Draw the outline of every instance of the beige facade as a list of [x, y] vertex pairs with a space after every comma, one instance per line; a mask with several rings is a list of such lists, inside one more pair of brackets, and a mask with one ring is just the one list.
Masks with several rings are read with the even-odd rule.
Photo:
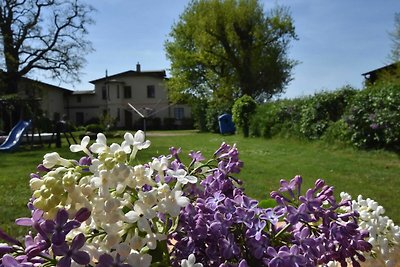
[[[35, 113], [39, 112], [52, 121], [56, 121], [65, 117], [73, 124], [77, 126], [86, 125], [90, 123], [107, 123], [114, 127], [128, 129], [142, 129], [144, 125], [142, 116], [145, 117], [147, 129], [153, 128], [162, 129], [176, 129], [182, 127], [187, 127], [191, 117], [191, 111], [189, 106], [169, 103], [168, 94], [165, 83], [166, 79], [166, 71], [141, 71], [139, 63], [135, 69], [90, 81], [95, 89], [84, 91], [76, 91], [25, 78], [23, 78], [19, 86], [19, 94], [24, 98], [37, 100], [38, 105]], [[12, 126], [19, 120], [15, 119], [11, 124]]]
[[132, 70], [90, 81], [94, 86], [94, 90], [88, 91], [74, 91], [68, 98], [66, 106], [67, 114], [71, 122], [77, 125], [81, 125], [100, 118], [112, 122], [116, 127], [129, 129], [136, 128], [143, 123], [141, 116], [145, 116], [148, 127], [157, 126], [161, 129], [160, 125], [151, 125], [154, 124], [165, 124], [169, 121], [174, 121], [174, 125], [179, 127], [186, 119], [191, 117], [191, 112], [189, 107], [185, 105], [172, 105], [169, 101], [165, 82], [166, 76], [165, 71], [140, 71], [140, 65], [137, 65], [136, 70]]
[[33, 80], [25, 78], [23, 78], [19, 85], [19, 94], [22, 98], [37, 99], [40, 101], [40, 109], [37, 110], [44, 113], [41, 115], [43, 115], [51, 120], [59, 120], [65, 113], [66, 101], [69, 97], [69, 96], [73, 91], [68, 89]]

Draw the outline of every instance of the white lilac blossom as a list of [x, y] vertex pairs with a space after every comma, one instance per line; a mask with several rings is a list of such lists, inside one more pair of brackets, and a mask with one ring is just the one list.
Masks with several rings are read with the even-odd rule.
[[181, 148], [170, 148], [170, 155], [154, 157], [149, 163], [133, 164], [138, 152], [149, 147], [150, 143], [141, 130], [134, 134], [126, 133], [121, 144], [113, 143], [108, 146], [106, 136], [100, 132], [91, 145], [89, 137], [84, 137], [81, 143], [70, 147], [72, 152], [84, 154], [74, 159], [65, 159], [55, 152], [46, 154], [36, 173], [31, 175], [30, 186], [33, 194], [27, 205], [32, 216], [15, 220], [17, 224], [31, 229], [22, 241], [8, 235], [0, 228], [0, 238], [8, 244], [0, 244], [0, 267], [19, 266], [82, 266], [99, 267], [118, 266], [125, 267], [172, 266], [177, 267], [226, 266], [237, 267], [260, 266], [308, 266], [340, 264], [344, 266], [350, 261], [355, 267], [369, 253], [377, 254], [394, 253], [393, 247], [399, 244], [399, 230], [390, 219], [382, 216], [384, 209], [372, 201], [359, 198], [351, 207], [349, 198], [337, 203], [332, 190], [323, 180], [317, 180], [314, 186], [301, 195], [302, 178], [298, 175], [290, 181], [282, 180], [279, 190], [270, 194], [277, 204], [267, 208], [261, 208], [258, 202], [245, 194], [240, 181], [234, 177], [243, 167], [237, 147], [223, 143], [207, 162], [200, 151], [188, 153], [191, 161], [187, 167], [180, 159]]
[[204, 266], [200, 263], [196, 263], [196, 259], [194, 254], [190, 254], [188, 258], [189, 259], [183, 259], [181, 262], [181, 267], [202, 267]]
[[89, 136], [85, 136], [81, 141], [81, 144], [74, 144], [70, 146], [71, 153], [72, 152], [76, 152], [83, 151], [85, 154], [90, 155], [92, 155], [87, 147], [88, 146], [90, 141], [90, 137]]
[[376, 261], [382, 261], [387, 266], [394, 266], [399, 263], [398, 260], [398, 253], [400, 242], [400, 227], [393, 222], [390, 218], [384, 215], [385, 209], [374, 200], [369, 198], [364, 199], [362, 195], [359, 195], [354, 201], [349, 193], [342, 192], [340, 195], [343, 201], [351, 201], [351, 209], [356, 211], [360, 214], [359, 221], [359, 228], [369, 231], [369, 236], [366, 240], [372, 245], [372, 249], [370, 253], [364, 255]]

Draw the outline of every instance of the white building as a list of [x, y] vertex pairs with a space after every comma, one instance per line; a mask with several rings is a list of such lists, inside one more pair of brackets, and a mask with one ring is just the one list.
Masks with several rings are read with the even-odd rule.
[[94, 86], [94, 90], [86, 91], [74, 91], [67, 99], [65, 106], [66, 114], [71, 122], [77, 125], [82, 125], [95, 119], [107, 117], [111, 119], [118, 128], [132, 129], [142, 124], [141, 116], [145, 116], [148, 126], [154, 126], [158, 128], [163, 125], [165, 126], [172, 123], [174, 128], [183, 125], [187, 119], [191, 117], [191, 109], [186, 105], [172, 105], [168, 98], [168, 93], [165, 84], [166, 78], [166, 74], [164, 70], [156, 71], [142, 71], [139, 62], [134, 70], [130, 70], [90, 81]]
[[[130, 70], [90, 81], [94, 85], [94, 89], [86, 91], [75, 91], [26, 78], [21, 80], [18, 94], [23, 98], [35, 100], [39, 105], [34, 114], [21, 114], [25, 112], [14, 110], [10, 123], [11, 127], [16, 124], [21, 117], [37, 116], [39, 112], [51, 121], [57, 121], [66, 116], [71, 123], [77, 126], [107, 121], [112, 123], [116, 128], [133, 129], [144, 128], [142, 116], [146, 118], [147, 129], [177, 129], [181, 127], [191, 127], [191, 109], [186, 105], [172, 104], [169, 100], [165, 82], [167, 78], [164, 70], [156, 71], [141, 71], [139, 63], [134, 70]], [[6, 106], [0, 104], [0, 111], [5, 112]]]

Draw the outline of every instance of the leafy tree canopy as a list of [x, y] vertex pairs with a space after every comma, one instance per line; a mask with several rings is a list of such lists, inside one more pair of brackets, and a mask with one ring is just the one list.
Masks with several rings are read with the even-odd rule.
[[192, 98], [200, 98], [209, 97], [232, 102], [239, 97], [246, 94], [260, 101], [266, 100], [277, 94], [284, 92], [285, 87], [291, 79], [291, 71], [297, 62], [288, 58], [288, 50], [290, 41], [297, 39], [293, 22], [288, 9], [283, 7], [276, 7], [267, 14], [264, 13], [263, 6], [256, 0], [192, 0], [181, 15], [178, 22], [174, 24], [170, 33], [170, 37], [165, 44], [166, 53], [171, 62], [171, 78], [168, 82], [171, 98], [176, 101]]
[[392, 41], [392, 47], [391, 52], [389, 56], [389, 59], [393, 62], [395, 62], [400, 61], [400, 13], [395, 13], [394, 20], [394, 27], [393, 31], [389, 33]]
[[80, 69], [85, 62], [85, 55], [92, 50], [91, 43], [86, 39], [87, 33], [87, 26], [92, 23], [90, 14], [94, 9], [80, 0], [0, 0], [0, 64], [3, 69], [0, 73], [0, 93], [16, 93], [19, 79], [34, 70], [47, 72], [51, 77], [70, 82], [79, 80]]

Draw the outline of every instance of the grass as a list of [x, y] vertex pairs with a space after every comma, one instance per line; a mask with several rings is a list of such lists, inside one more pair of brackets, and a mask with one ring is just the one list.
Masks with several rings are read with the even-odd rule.
[[[323, 178], [329, 184], [334, 186], [337, 194], [342, 191], [346, 191], [355, 197], [359, 194], [372, 198], [385, 207], [387, 215], [393, 219], [398, 225], [400, 221], [400, 204], [396, 201], [400, 191], [400, 157], [396, 154], [383, 151], [360, 151], [347, 148], [339, 148], [316, 142], [307, 142], [295, 140], [279, 139], [244, 138], [238, 135], [228, 136], [206, 133], [196, 133], [192, 131], [178, 131], [174, 132], [149, 132], [148, 138], [152, 143], [151, 148], [139, 152], [138, 162], [147, 162], [153, 155], [168, 154], [170, 146], [183, 147], [182, 159], [192, 150], [201, 150], [206, 157], [210, 157], [223, 141], [232, 144], [236, 143], [241, 157], [245, 164], [242, 172], [239, 176], [244, 182], [247, 194], [259, 200], [269, 196], [269, 192], [278, 188], [280, 179], [289, 179], [297, 175], [302, 175], [305, 189], [311, 186], [317, 178]], [[22, 148], [13, 153], [4, 153], [0, 154], [0, 227], [16, 235], [21, 235], [26, 229], [19, 229], [13, 226], [14, 219], [29, 214], [26, 208], [26, 203], [31, 194], [29, 188], [29, 173], [34, 172], [36, 166], [47, 152], [56, 151], [66, 158], [78, 158], [69, 151], [67, 146], [64, 142], [62, 148], [43, 148], [31, 150]], [[122, 134], [117, 134], [109, 141], [121, 142]]]

